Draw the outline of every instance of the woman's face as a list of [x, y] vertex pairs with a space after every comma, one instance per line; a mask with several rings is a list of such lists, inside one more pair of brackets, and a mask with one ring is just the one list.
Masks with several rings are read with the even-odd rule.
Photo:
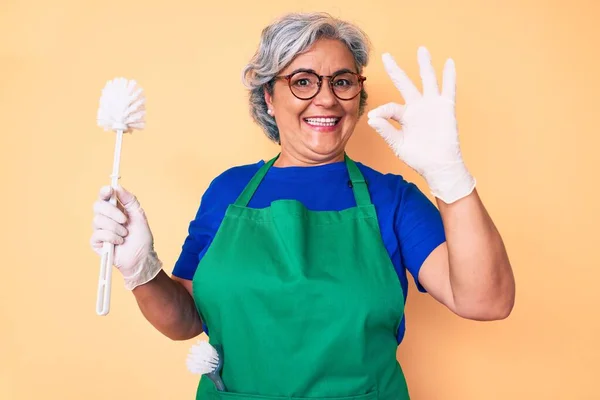
[[[343, 160], [345, 146], [352, 134], [358, 120], [360, 95], [350, 100], [340, 100], [333, 93], [329, 84], [329, 78], [323, 78], [322, 86], [317, 96], [309, 100], [301, 100], [294, 96], [290, 90], [287, 81], [283, 79], [276, 80], [272, 96], [265, 91], [265, 98], [279, 129], [281, 142], [281, 155], [275, 164], [281, 166], [292, 165], [317, 165]], [[330, 76], [341, 70], [357, 72], [353, 56], [349, 49], [340, 41], [328, 39], [320, 39], [308, 51], [296, 57], [291, 64], [278, 74], [287, 75], [299, 69], [307, 69], [315, 71], [319, 75]]]

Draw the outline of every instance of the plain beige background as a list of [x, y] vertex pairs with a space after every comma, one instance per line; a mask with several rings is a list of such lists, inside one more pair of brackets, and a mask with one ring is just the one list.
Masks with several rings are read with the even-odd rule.
[[[408, 332], [398, 353], [414, 399], [596, 399], [599, 355], [598, 288], [600, 260], [598, 256], [598, 122], [600, 6], [594, 1], [476, 0], [386, 1], [303, 1], [299, 7], [292, 2], [107, 1], [3, 1], [0, 7], [0, 91], [2, 214], [2, 277], [0, 281], [0, 399], [192, 399], [198, 378], [186, 372], [185, 357], [191, 342], [173, 342], [159, 334], [142, 317], [131, 294], [124, 290], [117, 272], [114, 276], [112, 310], [108, 317], [97, 317], [94, 311], [99, 260], [89, 247], [93, 203], [101, 186], [109, 183], [115, 134], [101, 130], [95, 120], [101, 90], [107, 80], [120, 75], [139, 81], [148, 99], [148, 128], [125, 137], [120, 182], [137, 195], [148, 214], [159, 254], [170, 274], [203, 191], [214, 177], [227, 168], [272, 157], [278, 150], [250, 120], [239, 72], [254, 52], [262, 28], [284, 12], [322, 10], [359, 24], [373, 40], [372, 61], [366, 71], [371, 108], [389, 101], [403, 101], [383, 70], [380, 55], [388, 50], [420, 86], [415, 52], [420, 44], [430, 48], [438, 74], [447, 56], [455, 58], [458, 77], [458, 118], [465, 161], [478, 180], [478, 190], [503, 235], [517, 276], [517, 300], [513, 315], [505, 321], [484, 324], [460, 319], [411, 286], [407, 311]], [[403, 174], [428, 193], [423, 181], [398, 160], [363, 118], [347, 150], [351, 156], [381, 171]]]

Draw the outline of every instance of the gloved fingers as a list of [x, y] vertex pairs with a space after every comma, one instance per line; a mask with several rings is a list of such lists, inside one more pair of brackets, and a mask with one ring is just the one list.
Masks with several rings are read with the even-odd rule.
[[117, 245], [124, 243], [124, 238], [111, 231], [107, 230], [99, 229], [100, 230], [95, 230], [91, 236], [90, 241], [91, 246], [95, 249], [102, 248], [104, 242], [108, 242]]
[[112, 219], [104, 215], [100, 214], [96, 214], [93, 219], [93, 229], [96, 230], [102, 229], [103, 230], [108, 230], [117, 234], [122, 237], [127, 236], [128, 230], [122, 225], [118, 223]]
[[111, 204], [107, 201], [103, 200], [99, 200], [94, 203], [93, 210], [95, 215], [99, 214], [107, 217], [121, 224], [127, 223], [127, 219], [125, 215], [118, 207]]
[[409, 103], [418, 100], [421, 96], [421, 94], [417, 88], [403, 70], [399, 68], [392, 56], [388, 53], [384, 53], [382, 57], [383, 63], [386, 70], [392, 81], [403, 97], [406, 103]]
[[442, 96], [449, 100], [453, 103], [455, 103], [456, 89], [456, 73], [454, 60], [450, 58], [446, 61], [443, 72]]
[[368, 112], [368, 118], [377, 118], [392, 119], [400, 123], [405, 110], [405, 107], [406, 106], [391, 102], [378, 107]]
[[112, 195], [112, 187], [107, 185], [102, 187], [99, 192], [99, 200], [106, 201], [108, 201]]
[[116, 189], [116, 191], [117, 198], [126, 210], [131, 211], [136, 211], [141, 207], [135, 195], [124, 188], [118, 184], [115, 190], [111, 186], [103, 186], [100, 191], [99, 196], [99, 200], [104, 201], [108, 201], [112, 195]]
[[118, 185], [116, 191], [117, 197], [119, 201], [123, 206], [125, 210], [130, 211], [137, 211], [141, 207], [139, 202], [134, 194], [126, 190], [122, 186]]
[[420, 75], [422, 80], [423, 90], [423, 96], [432, 96], [439, 95], [439, 90], [436, 75], [431, 60], [431, 56], [429, 52], [425, 47], [421, 46], [418, 50], [417, 55], [418, 61], [420, 68]]
[[379, 117], [375, 117], [373, 118], [369, 118], [368, 123], [371, 127], [375, 129], [392, 148], [397, 152], [403, 141], [403, 136], [402, 131], [397, 129], [386, 119]]

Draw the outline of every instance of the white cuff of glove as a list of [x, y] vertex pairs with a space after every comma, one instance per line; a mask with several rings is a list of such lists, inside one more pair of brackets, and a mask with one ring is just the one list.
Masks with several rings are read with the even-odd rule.
[[135, 273], [129, 276], [124, 276], [125, 286], [126, 289], [131, 290], [150, 281], [155, 278], [162, 268], [162, 263], [160, 259], [158, 259], [156, 251], [151, 250], [147, 256], [139, 265]]
[[438, 170], [426, 173], [423, 176], [427, 183], [433, 195], [448, 204], [453, 203], [471, 194], [475, 188], [476, 184], [475, 178], [471, 175], [462, 161], [461, 161]]

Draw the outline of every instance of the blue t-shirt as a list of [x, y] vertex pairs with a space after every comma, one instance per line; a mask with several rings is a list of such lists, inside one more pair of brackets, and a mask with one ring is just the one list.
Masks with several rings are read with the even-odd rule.
[[[445, 236], [440, 213], [430, 200], [413, 184], [394, 174], [383, 174], [360, 163], [356, 163], [368, 184], [369, 192], [377, 213], [382, 238], [402, 286], [406, 303], [408, 284], [406, 270], [412, 275], [419, 291], [426, 292], [418, 281], [418, 273], [423, 262], [433, 250], [445, 241]], [[346, 166], [343, 161], [320, 166], [306, 167], [271, 167], [248, 204], [249, 208], [266, 208], [273, 200], [290, 199], [299, 201], [311, 211], [338, 211], [356, 206]], [[187, 237], [172, 274], [184, 279], [192, 280], [198, 264], [209, 247], [221, 223], [228, 205], [234, 202], [257, 171], [265, 162], [261, 160], [254, 164], [232, 167], [214, 179], [202, 197], [195, 219], [190, 223]], [[406, 325], [403, 317], [397, 335], [398, 344], [402, 341]]]

